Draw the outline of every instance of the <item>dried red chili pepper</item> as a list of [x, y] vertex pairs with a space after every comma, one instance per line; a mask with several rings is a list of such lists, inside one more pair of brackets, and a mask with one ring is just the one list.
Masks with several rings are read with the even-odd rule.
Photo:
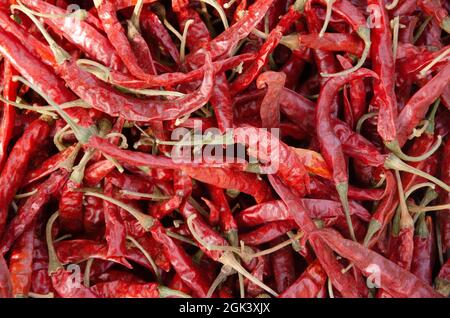
[[39, 146], [47, 137], [50, 132], [50, 125], [44, 118], [35, 120], [24, 132], [20, 139], [16, 142], [5, 163], [0, 176], [0, 182], [2, 185], [0, 192], [0, 233], [3, 233], [8, 213], [9, 206], [13, 198], [20, 186], [28, 165], [31, 158], [36, 152]]
[[318, 260], [316, 260], [308, 266], [302, 274], [298, 278], [293, 284], [286, 289], [280, 294], [279, 298], [316, 298], [319, 294], [326, 283], [327, 279], [326, 273], [323, 269]]

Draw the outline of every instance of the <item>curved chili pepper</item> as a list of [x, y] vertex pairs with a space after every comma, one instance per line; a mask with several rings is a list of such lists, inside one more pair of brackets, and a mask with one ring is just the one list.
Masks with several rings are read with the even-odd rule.
[[152, 37], [155, 38], [164, 49], [172, 58], [176, 64], [180, 64], [179, 52], [167, 30], [161, 22], [156, 14], [149, 10], [143, 10], [140, 17], [140, 23], [144, 31]]
[[397, 127], [397, 140], [399, 147], [403, 146], [414, 127], [416, 127], [419, 121], [423, 119], [431, 103], [439, 97], [450, 82], [450, 63], [446, 63], [448, 64], [441, 70], [425, 85], [420, 89], [410, 98], [405, 106], [399, 114], [396, 125]]
[[113, 90], [106, 84], [97, 79], [92, 75], [82, 70], [72, 62], [67, 62], [61, 65], [62, 76], [72, 90], [81, 98], [97, 109], [105, 112], [112, 116], [116, 117], [120, 116], [128, 120], [146, 121], [175, 119], [192, 112], [203, 106], [209, 99], [211, 95], [213, 84], [213, 69], [209, 55], [206, 55], [205, 62], [205, 74], [202, 84], [198, 90], [192, 93], [178, 99], [169, 101], [161, 101], [143, 100], [120, 93]]
[[38, 149], [40, 144], [47, 138], [50, 131], [49, 123], [41, 119], [37, 119], [26, 129], [20, 139], [16, 142], [5, 163], [0, 176], [0, 184], [4, 185], [0, 189], [0, 233], [3, 233], [8, 213], [9, 206], [13, 198], [20, 186], [28, 165], [32, 157]]
[[260, 75], [257, 80], [257, 87], [262, 88], [267, 84], [267, 91], [262, 102], [260, 107], [260, 111], [262, 123], [262, 127], [268, 128], [272, 128], [279, 127], [280, 123], [280, 114], [279, 107], [280, 97], [286, 78], [285, 74], [280, 72], [273, 72], [269, 71]]
[[290, 7], [286, 14], [285, 13], [278, 22], [277, 26], [271, 30], [266, 40], [260, 49], [255, 60], [245, 72], [234, 80], [230, 88], [232, 92], [232, 95], [235, 95], [249, 86], [252, 81], [256, 78], [267, 61], [269, 55], [276, 47], [279, 43], [283, 35], [303, 13], [304, 1], [300, 0]]
[[350, 74], [344, 77], [333, 78], [326, 82], [321, 90], [316, 110], [316, 123], [317, 135], [320, 145], [321, 150], [325, 160], [333, 172], [333, 179], [335, 183], [337, 191], [340, 197], [344, 207], [351, 236], [354, 237], [351, 221], [349, 217], [349, 212], [347, 200], [348, 182], [347, 168], [341, 143], [334, 133], [331, 124], [331, 103], [336, 94], [338, 89], [348, 82], [354, 80], [370, 76], [377, 77], [372, 71], [365, 69], [361, 69]]

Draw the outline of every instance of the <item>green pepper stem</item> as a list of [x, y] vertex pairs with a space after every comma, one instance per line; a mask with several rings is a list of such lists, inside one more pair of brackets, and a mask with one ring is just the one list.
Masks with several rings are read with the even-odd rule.
[[348, 185], [347, 181], [342, 183], [336, 184], [336, 189], [338, 193], [341, 203], [343, 207], [349, 231], [352, 240], [357, 241], [356, 238], [351, 218], [350, 210], [348, 200]]
[[394, 154], [390, 154], [386, 160], [384, 164], [385, 168], [397, 170], [405, 172], [414, 174], [424, 178], [434, 183], [443, 189], [448, 192], [450, 192], [450, 186], [435, 177], [428, 174], [405, 163], [396, 156]]
[[56, 211], [48, 220], [46, 226], [46, 239], [48, 251], [49, 260], [48, 267], [48, 275], [50, 276], [57, 271], [64, 268], [62, 264], [59, 260], [57, 256], [55, 248], [53, 243], [52, 232], [52, 228], [54, 223], [58, 217], [60, 212]]
[[322, 77], [331, 77], [344, 76], [351, 73], [356, 71], [357, 70], [362, 67], [370, 53], [371, 42], [370, 37], [370, 29], [364, 26], [365, 27], [360, 27], [357, 32], [359, 36], [360, 36], [364, 43], [364, 49], [360, 59], [358, 61], [356, 65], [351, 68], [342, 71], [337, 73], [328, 74], [324, 73], [320, 73]]

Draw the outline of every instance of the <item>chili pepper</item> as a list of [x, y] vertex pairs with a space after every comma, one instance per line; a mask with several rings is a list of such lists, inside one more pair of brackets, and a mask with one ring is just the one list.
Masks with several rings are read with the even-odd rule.
[[20, 139], [16, 142], [5, 163], [0, 176], [0, 182], [2, 185], [0, 192], [0, 233], [3, 233], [8, 213], [9, 206], [21, 183], [24, 176], [31, 157], [35, 154], [38, 148], [39, 144], [43, 142], [47, 137], [50, 131], [49, 123], [41, 119], [37, 119], [26, 129]]
[[[0, 128], [2, 132], [0, 139], [0, 169], [2, 168], [5, 161], [7, 157], [7, 148], [13, 133], [15, 116], [15, 110], [13, 106], [6, 104], [4, 104], [0, 125]], [[6, 61], [4, 65], [4, 70], [3, 74], [5, 83], [4, 82], [3, 97], [6, 99], [15, 101], [17, 94], [18, 84], [11, 79], [16, 73], [14, 69], [10, 63]]]
[[401, 147], [406, 141], [413, 129], [425, 115], [431, 102], [437, 99], [449, 83], [450, 63], [449, 63], [440, 71], [425, 85], [414, 94], [408, 101], [408, 102], [399, 114], [396, 125], [397, 127], [397, 141], [392, 142], [387, 146], [390, 147], [397, 148], [396, 142]]
[[[219, 129], [223, 132], [228, 128], [233, 128], [232, 105], [231, 96], [229, 92], [228, 82], [224, 73], [219, 73], [216, 77], [210, 102], [214, 109]], [[182, 27], [186, 27], [187, 19], [190, 19], [194, 21], [194, 27], [190, 28], [186, 40], [189, 48], [193, 51], [199, 48], [197, 43], [201, 41], [210, 41], [210, 36], [208, 30], [196, 12], [187, 7], [187, 2], [179, 1], [175, 7]], [[182, 12], [186, 14], [181, 14]]]
[[212, 185], [208, 185], [207, 188], [211, 198], [212, 202], [216, 205], [219, 210], [219, 220], [221, 229], [226, 235], [230, 241], [231, 244], [233, 244], [233, 240], [237, 239], [237, 233], [238, 227], [235, 220], [226, 197], [224, 193], [224, 190], [219, 187]]
[[111, 281], [112, 282], [99, 283], [91, 287], [91, 290], [96, 294], [103, 298], [159, 298], [160, 294], [156, 283], [147, 283], [143, 284], [131, 283], [125, 282], [121, 280]]
[[348, 180], [346, 164], [341, 144], [339, 140], [334, 133], [331, 124], [331, 118], [330, 109], [332, 101], [338, 89], [346, 83], [352, 80], [359, 79], [370, 76], [377, 77], [374, 73], [368, 70], [363, 69], [354, 72], [345, 77], [339, 77], [331, 79], [325, 83], [321, 91], [318, 102], [316, 112], [316, 119], [317, 135], [320, 143], [320, 147], [325, 160], [333, 172], [333, 178], [338, 193], [345, 211], [351, 236], [355, 239], [349, 213], [347, 194], [348, 190]]
[[40, 166], [33, 170], [27, 172], [22, 182], [22, 187], [28, 185], [49, 175], [58, 169], [58, 168], [63, 167], [68, 164], [74, 159], [72, 158], [77, 145], [78, 144], [73, 144], [73, 145], [63, 150], [50, 157], [40, 164]]
[[268, 88], [266, 94], [261, 104], [260, 111], [262, 123], [262, 127], [271, 128], [279, 127], [280, 123], [280, 117], [279, 106], [280, 96], [283, 87], [285, 83], [286, 77], [284, 73], [270, 72], [265, 72], [258, 77], [257, 82], [257, 87], [262, 89], [266, 84]]
[[263, 225], [257, 229], [247, 233], [239, 235], [239, 239], [244, 242], [248, 245], [252, 245], [256, 246], [265, 243], [269, 242], [285, 234], [289, 231], [295, 229], [295, 222], [290, 220], [288, 221], [277, 221], [269, 223]]
[[341, 264], [337, 261], [332, 253], [331, 249], [321, 242], [317, 241], [311, 239], [310, 234], [316, 230], [316, 226], [310, 218], [309, 218], [306, 207], [295, 197], [291, 191], [278, 180], [270, 175], [269, 176], [270, 182], [283, 201], [289, 209], [291, 215], [301, 230], [305, 232], [308, 236], [309, 241], [312, 246], [314, 251], [319, 259], [321, 264], [335, 287], [340, 291], [343, 296], [348, 297], [356, 297], [360, 296], [359, 291], [349, 288], [349, 284], [353, 287], [356, 283], [353, 277], [349, 276], [349, 273], [345, 273]]
[[165, 255], [172, 265], [177, 273], [186, 285], [191, 289], [193, 293], [199, 297], [206, 297], [209, 288], [208, 283], [205, 279], [204, 275], [201, 274], [200, 270], [196, 267], [187, 253], [165, 233], [164, 229], [159, 223], [155, 223], [151, 230], [152, 235], [156, 241], [163, 245]]
[[0, 255], [0, 294], [1, 298], [12, 298], [13, 296], [12, 284], [10, 275], [7, 264], [6, 263], [3, 257], [3, 255]]
[[258, 55], [255, 60], [247, 70], [234, 81], [230, 88], [232, 92], [232, 96], [243, 90], [256, 78], [267, 61], [269, 55], [276, 47], [279, 43], [283, 35], [302, 14], [305, 1], [303, 0], [297, 0], [289, 9], [278, 22], [277, 26], [271, 30], [265, 42], [260, 49]]
[[59, 215], [55, 212], [50, 218], [47, 223], [46, 230], [46, 237], [49, 257], [48, 274], [51, 278], [53, 288], [54, 288], [59, 295], [64, 298], [70, 298], [74, 297], [81, 298], [97, 298], [97, 295], [95, 294], [88, 288], [79, 282], [76, 284], [72, 284], [73, 273], [65, 269], [59, 261], [56, 255], [52, 240], [52, 228], [53, 224]]
[[[238, 224], [245, 226], [253, 226], [262, 224], [268, 222], [280, 220], [291, 220], [288, 210], [282, 201], [277, 200], [275, 201], [269, 201], [261, 204], [255, 205], [240, 212], [236, 218]], [[332, 220], [344, 215], [341, 204], [335, 201], [315, 199], [299, 199], [307, 208], [307, 210], [312, 214], [308, 215], [313, 219], [322, 219], [327, 223], [328, 219]], [[371, 215], [360, 205], [354, 202], [350, 202], [350, 211], [352, 215], [355, 214], [363, 220], [368, 221]]]
[[53, 71], [50, 67], [46, 65], [28, 51], [28, 49], [13, 35], [0, 28], [0, 51], [3, 56], [7, 57], [12, 66], [29, 81], [44, 91], [58, 103], [64, 103], [75, 99], [73, 94], [66, 88], [64, 83]]
[[372, 43], [371, 50], [373, 69], [377, 74], [379, 78], [374, 84], [374, 97], [373, 102], [379, 110], [378, 115], [377, 130], [384, 142], [390, 142], [395, 139], [396, 135], [395, 124], [397, 112], [397, 108], [394, 88], [395, 57], [393, 56], [392, 41], [392, 37], [388, 14], [383, 1], [375, 0], [371, 0], [367, 2], [372, 14], [375, 18], [374, 25], [371, 31], [371, 39]]
[[[381, 269], [379, 270], [381, 287], [395, 297], [410, 297], [414, 298], [421, 297], [428, 297], [432, 298], [441, 297], [431, 287], [409, 272], [403, 269], [391, 261], [353, 241], [342, 238], [338, 233], [329, 229], [322, 229], [312, 233], [310, 237], [320, 238], [337, 253], [346, 258], [362, 271], [363, 275], [371, 275], [370, 265], [375, 264]], [[399, 280], [403, 284], [398, 284]]]
[[161, 22], [156, 14], [149, 10], [143, 10], [140, 17], [140, 23], [144, 31], [148, 34], [154, 38], [156, 38], [159, 43], [169, 54], [177, 65], [180, 63], [179, 52], [172, 39], [170, 35], [164, 26]]
[[48, 15], [66, 15], [65, 17], [47, 18], [44, 19], [45, 23], [64, 36], [68, 40], [84, 51], [89, 56], [99, 61], [109, 67], [115, 70], [123, 70], [124, 67], [120, 57], [114, 50], [107, 38], [105, 37], [91, 25], [85, 21], [80, 20], [80, 18], [76, 17], [76, 11], [70, 16], [67, 15], [66, 11], [41, 0], [24, 0], [23, 3], [27, 6], [34, 10], [36, 10], [40, 13]]
[[[350, 127], [354, 127], [366, 110], [366, 90], [365, 85], [363, 80], [356, 80], [351, 83], [351, 89], [345, 90], [344, 96], [346, 96], [349, 92], [351, 100], [351, 106], [349, 107], [348, 114], [345, 115], [346, 121]], [[343, 67], [343, 68], [347, 69], [351, 67], [350, 61], [339, 55], [337, 57]]]
[[34, 242], [35, 230], [35, 226], [31, 226], [28, 230], [26, 230], [18, 240], [12, 249], [11, 253], [9, 266], [11, 277], [13, 295], [16, 297], [27, 297], [31, 287]]
[[[271, 261], [275, 280], [276, 288], [279, 293], [283, 293], [286, 289], [294, 283], [295, 279], [295, 264], [291, 246], [287, 246], [271, 254]], [[278, 239], [274, 241], [272, 245], [282, 243], [282, 239]]]
[[213, 82], [213, 74], [211, 61], [208, 55], [205, 59], [205, 75], [202, 84], [198, 90], [192, 93], [178, 99], [169, 101], [159, 101], [143, 100], [136, 98], [132, 98], [121, 93], [113, 91], [111, 88], [88, 73], [83, 71], [78, 67], [69, 62], [71, 64], [64, 64], [63, 77], [71, 89], [81, 98], [97, 109], [105, 112], [112, 116], [120, 116], [128, 120], [148, 121], [153, 120], [162, 120], [175, 119], [184, 115], [192, 112], [203, 106], [209, 99], [212, 90]]
[[434, 261], [434, 247], [435, 249], [434, 234], [433, 236], [434, 230], [433, 225], [431, 217], [425, 218], [424, 213], [419, 216], [418, 222], [415, 233], [414, 240], [414, 253], [412, 258], [411, 271], [414, 275], [418, 277], [430, 285], [432, 284], [432, 274], [434, 266], [433, 259]]
[[35, 220], [45, 205], [53, 196], [58, 195], [65, 183], [66, 183], [69, 176], [67, 170], [60, 170], [54, 173], [45, 181], [38, 186], [34, 195], [30, 196], [20, 208], [15, 217], [9, 222], [2, 239], [1, 249], [0, 252], [3, 254], [9, 250], [16, 239], [28, 229]]
[[363, 44], [359, 38], [351, 34], [341, 33], [325, 33], [321, 36], [315, 32], [310, 34], [292, 34], [282, 40], [282, 44], [286, 45], [293, 50], [297, 50], [303, 46], [309, 48], [316, 50], [331, 51], [343, 51], [352, 55], [361, 56], [364, 49]]
[[[103, 204], [104, 209], [105, 221], [105, 237], [108, 243], [108, 257], [116, 260], [120, 263], [130, 268], [132, 266], [125, 260], [126, 248], [125, 244], [126, 240], [126, 230], [122, 220], [119, 214], [119, 211], [117, 206], [105, 200]], [[114, 188], [111, 182], [107, 178], [105, 181], [104, 192], [105, 190], [105, 195], [112, 197], [113, 195]]]
[[[253, 127], [239, 127], [233, 131], [235, 141], [249, 146], [247, 150], [249, 154], [253, 155], [261, 161], [266, 162], [270, 159], [270, 165], [269, 170], [277, 169], [276, 172], [283, 180], [287, 184], [292, 187], [298, 195], [302, 197], [308, 192], [309, 178], [302, 163], [292, 150], [274, 136], [267, 132], [261, 129], [257, 129]], [[253, 140], [254, 136], [259, 136]], [[253, 137], [249, 139], [251, 135]]]
[[[219, 57], [230, 56], [233, 49], [235, 48], [239, 41], [248, 36], [248, 35], [262, 19], [267, 11], [274, 1], [272, 0], [258, 0], [249, 7], [245, 16], [241, 18], [241, 19], [205, 45], [205, 49], [212, 54], [212, 59], [214, 60]], [[187, 62], [188, 62], [198, 57], [198, 53], [196, 52], [185, 57]]]
[[299, 276], [297, 280], [280, 294], [279, 298], [316, 298], [325, 284], [326, 284], [327, 277], [326, 273], [323, 269], [318, 260], [316, 260], [308, 266], [308, 268]]

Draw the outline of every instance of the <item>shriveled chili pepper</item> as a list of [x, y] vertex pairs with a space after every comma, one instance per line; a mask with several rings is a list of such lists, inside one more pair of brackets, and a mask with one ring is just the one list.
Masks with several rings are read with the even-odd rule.
[[69, 174], [67, 170], [62, 169], [57, 172], [52, 174], [49, 178], [38, 186], [34, 195], [29, 197], [21, 207], [16, 216], [11, 220], [6, 228], [5, 233], [3, 236], [0, 252], [3, 254], [9, 250], [16, 239], [25, 232], [26, 229], [30, 227], [33, 222], [42, 210], [44, 206], [53, 196], [58, 195], [64, 185], [67, 181]]
[[[361, 269], [364, 275], [371, 275], [369, 267], [372, 263], [380, 267], [380, 283], [382, 288], [386, 290], [392, 295], [396, 297], [424, 297], [437, 298], [442, 297], [431, 287], [409, 272], [403, 269], [391, 261], [353, 241], [342, 238], [337, 232], [327, 229], [322, 229], [312, 233], [312, 236], [324, 240], [332, 249], [343, 257], [347, 258], [357, 267]], [[399, 280], [404, 283], [398, 284]]]
[[62, 16], [67, 15], [65, 18], [58, 17], [52, 18], [46, 17], [44, 21], [54, 29], [61, 33], [67, 39], [87, 53], [87, 55], [115, 70], [123, 70], [124, 66], [119, 56], [115, 51], [108, 39], [87, 22], [82, 20], [76, 16], [76, 11], [70, 16], [68, 16], [66, 11], [41, 0], [24, 0], [23, 3], [30, 8], [46, 15]]
[[0, 255], [0, 294], [1, 298], [12, 298], [13, 296], [12, 284], [10, 275], [8, 267], [3, 257], [3, 255]]
[[414, 238], [414, 252], [411, 265], [411, 272], [416, 276], [422, 279], [422, 280], [430, 285], [432, 284], [432, 277], [434, 265], [435, 247], [434, 234], [434, 229], [431, 217], [425, 217], [424, 213], [419, 216]]
[[35, 120], [24, 132], [20, 139], [16, 142], [5, 163], [0, 178], [0, 182], [2, 185], [0, 192], [0, 233], [3, 233], [10, 203], [20, 186], [30, 160], [38, 149], [40, 143], [42, 143], [47, 137], [50, 132], [50, 123], [43, 118]]
[[[7, 157], [7, 148], [12, 136], [14, 126], [15, 114], [15, 110], [13, 106], [4, 103], [0, 125], [2, 133], [0, 137], [0, 169], [2, 169], [4, 163]], [[13, 81], [12, 78], [16, 73], [16, 72], [12, 66], [8, 61], [5, 61], [4, 66], [3, 79], [4, 81], [3, 96], [5, 99], [15, 101], [17, 95], [18, 83]]]
[[34, 245], [35, 230], [35, 226], [32, 226], [26, 230], [15, 244], [11, 252], [9, 268], [10, 270], [14, 297], [27, 297], [31, 287], [32, 279], [32, 269]]
[[348, 191], [348, 178], [346, 164], [341, 144], [339, 140], [334, 134], [331, 123], [331, 112], [330, 107], [335, 94], [340, 87], [349, 81], [370, 76], [376, 76], [372, 71], [361, 69], [345, 77], [341, 77], [333, 78], [326, 82], [321, 91], [316, 110], [316, 120], [317, 134], [322, 152], [326, 161], [333, 172], [333, 178], [347, 217], [347, 221], [351, 236], [354, 237], [351, 221], [349, 218], [349, 212], [347, 195]]
[[316, 260], [308, 266], [303, 273], [299, 276], [297, 280], [280, 294], [279, 298], [316, 298], [319, 294], [325, 284], [326, 284], [327, 278], [326, 272], [323, 269], [318, 260]]

